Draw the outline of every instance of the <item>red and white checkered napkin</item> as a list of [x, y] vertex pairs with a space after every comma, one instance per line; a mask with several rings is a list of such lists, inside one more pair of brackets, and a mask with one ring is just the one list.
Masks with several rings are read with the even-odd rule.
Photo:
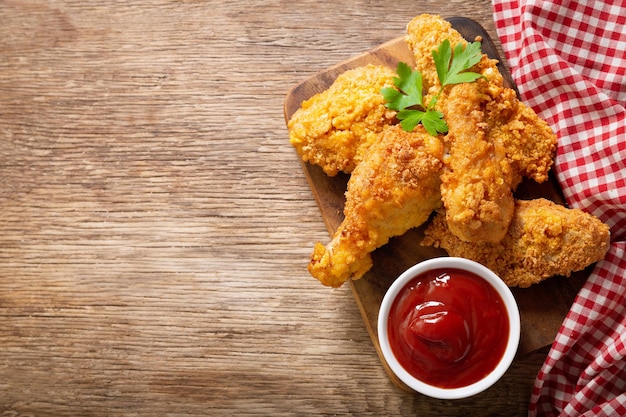
[[522, 99], [550, 124], [558, 136], [559, 144], [554, 168], [568, 204], [594, 214], [611, 227], [611, 248], [605, 259], [598, 263], [574, 302], [537, 377], [529, 405], [529, 416], [626, 416], [626, 0], [492, 0], [495, 24], [513, 77], [517, 84]]

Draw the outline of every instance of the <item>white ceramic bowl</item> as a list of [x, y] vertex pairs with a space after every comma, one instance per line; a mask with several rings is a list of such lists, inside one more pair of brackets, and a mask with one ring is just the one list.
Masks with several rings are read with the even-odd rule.
[[[419, 263], [408, 269], [396, 279], [387, 292], [382, 301], [378, 318], [378, 336], [383, 355], [388, 365], [398, 378], [413, 390], [428, 396], [441, 399], [454, 399], [470, 397], [483, 391], [491, 386], [502, 377], [512, 362], [517, 351], [520, 337], [520, 321], [519, 310], [513, 295], [507, 285], [493, 272], [481, 264], [464, 258], [448, 257], [440, 257], [427, 260]], [[472, 384], [456, 388], [442, 388], [424, 382], [411, 375], [408, 371], [403, 368], [392, 351], [388, 335], [388, 319], [391, 307], [395, 299], [408, 282], [427, 271], [440, 268], [451, 268], [465, 270], [480, 276], [494, 288], [503, 300], [509, 319], [509, 329], [508, 340], [504, 353], [495, 368], [483, 378]]]

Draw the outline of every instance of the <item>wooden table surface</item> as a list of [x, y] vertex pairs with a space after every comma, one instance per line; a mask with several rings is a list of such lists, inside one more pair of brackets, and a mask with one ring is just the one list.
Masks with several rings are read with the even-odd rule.
[[547, 352], [541, 351], [519, 357], [498, 385], [470, 400], [438, 401], [400, 390], [386, 377], [349, 288], [328, 289], [309, 276], [306, 266], [314, 242], [328, 240], [327, 230], [288, 137], [283, 116], [283, 101], [290, 88], [313, 74], [403, 34], [409, 19], [421, 13], [472, 17], [484, 26], [497, 43], [489, 0], [397, 0], [392, 3], [368, 1], [191, 1], [141, 0], [100, 2], [0, 0], [0, 409], [0, 416], [266, 416], [525, 415], [532, 384]]

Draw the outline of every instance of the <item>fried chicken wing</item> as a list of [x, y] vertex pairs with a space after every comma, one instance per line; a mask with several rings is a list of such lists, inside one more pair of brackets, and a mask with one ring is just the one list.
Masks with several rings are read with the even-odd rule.
[[[475, 82], [447, 86], [438, 100], [438, 106], [449, 126], [449, 131], [446, 139], [450, 148], [450, 156], [446, 160], [446, 172], [442, 178], [442, 196], [450, 229], [462, 240], [475, 242], [480, 241], [497, 242], [504, 237], [513, 214], [513, 192], [523, 177], [530, 177], [541, 183], [547, 178], [556, 148], [556, 137], [545, 121], [541, 120], [532, 110], [519, 101], [514, 90], [504, 87], [504, 81], [496, 66], [497, 61], [490, 59], [484, 53], [481, 61], [470, 70], [484, 76]], [[435, 15], [420, 15], [413, 19], [407, 27], [407, 44], [414, 53], [416, 67], [427, 81], [430, 95], [436, 94], [440, 86], [432, 53], [444, 39], [448, 39], [452, 45], [467, 43], [458, 32], [451, 27], [450, 23]]]
[[578, 209], [569, 209], [545, 199], [516, 200], [513, 220], [505, 237], [498, 243], [479, 242], [475, 243], [464, 242], [449, 231], [446, 222], [446, 217], [442, 209], [436, 216], [426, 230], [423, 245], [443, 248], [450, 255], [472, 259], [490, 268], [510, 286], [528, 287], [554, 275], [569, 276], [572, 272], [581, 270], [604, 257], [610, 245], [610, 234], [608, 226], [595, 217]]
[[380, 92], [383, 87], [394, 87], [393, 79], [396, 75], [393, 69], [383, 66], [370, 65], [349, 70], [339, 75], [328, 89], [303, 102], [301, 108], [294, 113], [288, 123], [290, 141], [303, 160], [321, 166], [326, 174], [333, 177], [340, 171], [351, 173], [362, 158], [364, 152], [373, 142], [385, 126], [391, 124], [395, 119], [395, 112], [389, 110], [385, 107], [384, 99]]
[[345, 217], [328, 246], [316, 243], [308, 269], [311, 274], [327, 286], [337, 287], [347, 280], [361, 278], [372, 266], [371, 252], [388, 242], [391, 237], [401, 235], [411, 228], [418, 227], [428, 219], [431, 213], [441, 205], [440, 186], [440, 172], [442, 168], [443, 146], [440, 139], [429, 134], [420, 126], [412, 132], [405, 132], [397, 125], [386, 127], [379, 139], [370, 147], [351, 175], [346, 193]]

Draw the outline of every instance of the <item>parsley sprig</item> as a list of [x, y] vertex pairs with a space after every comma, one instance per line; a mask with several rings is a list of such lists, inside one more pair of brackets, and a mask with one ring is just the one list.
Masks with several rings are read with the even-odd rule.
[[416, 70], [412, 70], [405, 62], [399, 62], [397, 68], [398, 77], [394, 78], [394, 84], [398, 89], [387, 87], [380, 90], [385, 100], [387, 108], [398, 111], [397, 117], [401, 122], [402, 128], [408, 132], [412, 131], [420, 122], [430, 134], [435, 136], [441, 133], [446, 134], [449, 127], [443, 118], [443, 114], [435, 109], [438, 100], [445, 86], [474, 81], [483, 75], [465, 71], [479, 62], [482, 56], [481, 43], [477, 42], [468, 43], [465, 47], [460, 43], [452, 49], [449, 40], [444, 40], [438, 48], [432, 52], [441, 87], [437, 94], [433, 96], [426, 106], [424, 102], [422, 74]]

